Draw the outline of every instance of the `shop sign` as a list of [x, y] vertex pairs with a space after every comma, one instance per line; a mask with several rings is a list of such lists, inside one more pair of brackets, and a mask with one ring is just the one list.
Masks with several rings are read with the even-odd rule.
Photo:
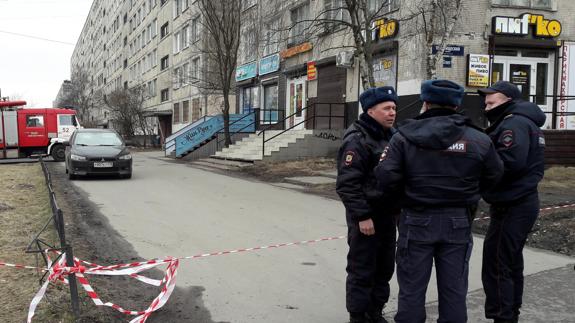
[[399, 30], [399, 24], [396, 20], [390, 19], [380, 19], [375, 21], [374, 26], [377, 33], [377, 39], [382, 40], [395, 37]]
[[561, 62], [562, 69], [560, 87], [560, 98], [558, 107], [557, 124], [557, 129], [562, 129], [575, 130], [575, 100], [570, 100], [570, 95], [575, 92], [575, 42], [565, 42], [562, 49]]
[[489, 55], [475, 54], [469, 54], [468, 57], [467, 85], [471, 87], [485, 87], [489, 86], [490, 62]]
[[372, 64], [373, 68], [373, 74], [374, 78], [375, 86], [379, 87], [384, 86], [391, 86], [395, 87], [396, 85], [397, 66], [396, 63], [396, 54], [388, 54], [384, 55], [375, 57]]
[[[464, 46], [456, 45], [447, 45], [443, 51], [443, 55], [448, 56], [463, 56], [464, 54]], [[433, 45], [432, 48], [432, 54], [437, 54], [439, 46], [437, 45]]]
[[557, 20], [553, 20], [545, 19], [543, 15], [526, 13], [518, 17], [496, 16], [492, 18], [492, 30], [493, 34], [514, 35], [529, 35], [529, 27], [531, 26], [533, 31], [533, 35], [537, 37], [552, 38], [560, 35], [562, 28], [561, 23]]
[[307, 63], [307, 80], [309, 81], [317, 79], [317, 69], [315, 63], [316, 62], [311, 61]]
[[312, 43], [308, 42], [301, 44], [281, 51], [280, 54], [281, 58], [284, 59], [309, 51], [313, 49], [313, 47]]
[[452, 57], [448, 56], [444, 56], [443, 59], [443, 68], [451, 68], [452, 66]]
[[256, 62], [252, 62], [252, 63], [247, 64], [237, 67], [235, 77], [236, 81], [241, 81], [249, 79], [255, 77], [257, 74], [257, 66]]
[[279, 70], [279, 63], [280, 59], [279, 54], [275, 54], [268, 56], [261, 59], [259, 63], [259, 74], [262, 75], [268, 74], [276, 71]]

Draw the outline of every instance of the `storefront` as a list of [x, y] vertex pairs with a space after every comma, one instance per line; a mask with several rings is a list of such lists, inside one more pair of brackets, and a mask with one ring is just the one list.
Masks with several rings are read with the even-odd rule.
[[561, 25], [559, 21], [546, 19], [543, 15], [525, 13], [518, 17], [497, 16], [492, 18], [492, 34], [489, 40], [489, 54], [491, 58], [491, 67], [490, 82], [493, 83], [500, 80], [508, 81], [518, 86], [524, 99], [536, 103], [547, 114], [547, 120], [543, 129], [551, 129], [556, 122], [552, 119], [553, 112], [557, 111], [556, 96], [557, 83], [561, 45], [556, 39], [561, 33]]
[[397, 89], [397, 75], [398, 71], [397, 67], [398, 53], [398, 42], [393, 40], [399, 32], [399, 23], [395, 20], [382, 20], [375, 21], [377, 27], [375, 37], [377, 40], [376, 48], [374, 50], [373, 60], [372, 62], [374, 79], [376, 87], [387, 86], [391, 86]]
[[[284, 70], [284, 74], [286, 75], [285, 113], [286, 117], [285, 125], [286, 129], [290, 128], [297, 129], [306, 129], [306, 124], [305, 123], [307, 112], [307, 64], [298, 64]], [[280, 55], [283, 60], [290, 58], [312, 50], [313, 46], [310, 42], [283, 50]]]
[[245, 64], [238, 67], [237, 66], [235, 78], [238, 91], [238, 112], [242, 114], [251, 113], [255, 109], [259, 107], [259, 90], [256, 78], [257, 74], [257, 65], [256, 61], [251, 63]]
[[280, 114], [279, 107], [279, 79], [280, 57], [278, 53], [261, 58], [259, 62], [260, 85], [261, 97], [260, 124], [276, 124], [278, 121], [283, 119], [283, 110]]

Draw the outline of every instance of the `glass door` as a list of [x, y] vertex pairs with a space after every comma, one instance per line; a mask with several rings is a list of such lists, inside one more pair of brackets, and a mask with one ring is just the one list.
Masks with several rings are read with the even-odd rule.
[[294, 129], [305, 129], [306, 107], [306, 76], [301, 78], [289, 80], [288, 85], [286, 111], [286, 116], [292, 116], [286, 120], [286, 129], [295, 126]]

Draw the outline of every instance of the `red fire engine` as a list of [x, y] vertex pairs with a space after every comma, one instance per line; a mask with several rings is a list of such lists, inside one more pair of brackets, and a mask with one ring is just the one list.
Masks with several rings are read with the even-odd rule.
[[32, 155], [51, 155], [56, 161], [63, 161], [65, 157], [65, 149], [63, 142], [68, 140], [70, 136], [76, 129], [80, 127], [75, 115], [75, 111], [71, 109], [55, 108], [22, 108], [27, 103], [24, 101], [0, 101], [0, 158], [15, 158], [28, 157]]

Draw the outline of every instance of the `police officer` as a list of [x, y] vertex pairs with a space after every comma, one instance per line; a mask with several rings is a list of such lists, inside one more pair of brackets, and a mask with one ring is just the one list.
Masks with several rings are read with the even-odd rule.
[[388, 192], [404, 190], [398, 229], [399, 233], [397, 248], [397, 277], [399, 285], [398, 308], [395, 322], [422, 323], [426, 321], [425, 296], [434, 261], [435, 263], [439, 301], [439, 322], [467, 322], [466, 297], [468, 286], [468, 268], [472, 245], [471, 227], [473, 214], [482, 191], [491, 187], [499, 180], [504, 168], [489, 137], [473, 125], [469, 119], [455, 112], [462, 102], [464, 88], [449, 80], [428, 80], [421, 84], [422, 113], [414, 119], [405, 121], [385, 149], [375, 173], [384, 197], [389, 196]]
[[505, 165], [505, 170], [501, 182], [493, 189], [483, 194], [484, 200], [491, 204], [490, 209], [491, 221], [484, 241], [482, 275], [482, 280], [486, 296], [485, 311], [486, 317], [497, 322], [518, 322], [519, 310], [522, 304], [523, 284], [523, 257], [522, 253], [528, 234], [535, 222], [539, 212], [539, 203], [537, 186], [544, 173], [544, 151], [545, 141], [540, 127], [545, 123], [545, 115], [538, 106], [533, 103], [521, 100], [521, 93], [514, 84], [504, 81], [498, 81], [488, 88], [477, 91], [485, 97], [485, 114], [491, 124], [486, 130]]
[[343, 142], [338, 154], [338, 172], [336, 190], [345, 206], [348, 229], [348, 239], [349, 251], [347, 257], [346, 306], [350, 316], [350, 321], [354, 323], [369, 322], [387, 322], [382, 316], [382, 310], [390, 295], [389, 280], [393, 277], [394, 267], [395, 239], [395, 226], [393, 218], [390, 214], [392, 207], [387, 207], [379, 202], [381, 195], [377, 189], [373, 170], [379, 161], [380, 155], [390, 139], [394, 131], [392, 127], [395, 120], [397, 96], [395, 90], [391, 87], [371, 88], [361, 94], [360, 99], [363, 111], [358, 120], [351, 125], [344, 135]]

